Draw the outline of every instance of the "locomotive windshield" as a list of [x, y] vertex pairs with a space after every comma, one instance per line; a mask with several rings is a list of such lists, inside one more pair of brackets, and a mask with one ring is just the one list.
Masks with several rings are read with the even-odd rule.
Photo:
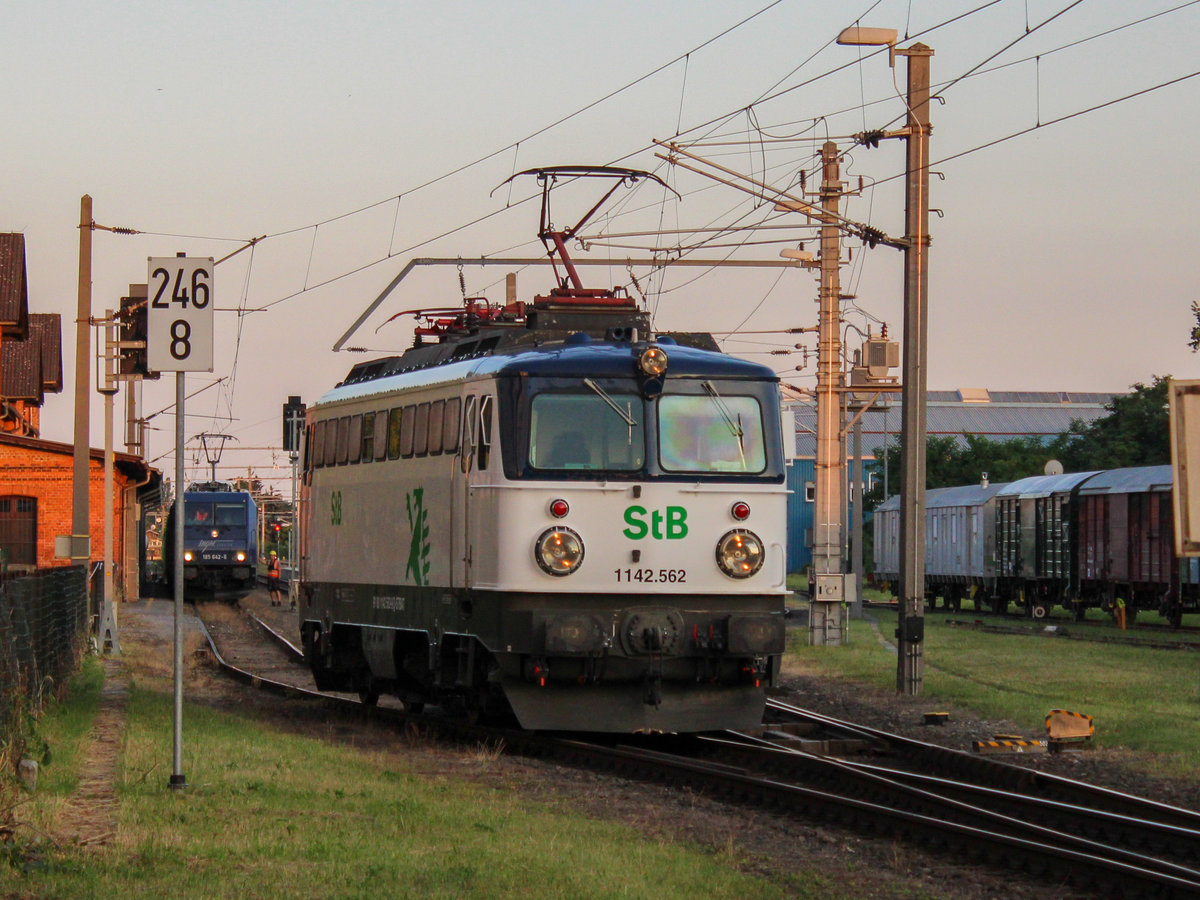
[[246, 521], [246, 507], [241, 504], [216, 503], [216, 524], [219, 526], [234, 526], [245, 525]]
[[771, 465], [761, 396], [735, 392], [737, 385], [723, 385], [719, 390], [711, 381], [691, 382], [680, 392], [667, 392], [652, 399], [612, 381], [604, 387], [586, 378], [570, 387], [554, 385], [530, 393], [527, 410], [528, 430], [522, 436], [525, 471], [532, 476], [538, 473], [659, 473], [666, 476], [763, 476]]
[[659, 464], [665, 472], [721, 472], [758, 473], [764, 470], [766, 462], [761, 410], [756, 398], [744, 396], [722, 396], [713, 390], [708, 396], [684, 395], [663, 395], [658, 403]]
[[214, 523], [213, 514], [213, 503], [193, 501], [186, 504], [186, 525], [193, 525], [210, 526]]
[[638, 395], [621, 393], [611, 394], [597, 388], [590, 394], [566, 393], [544, 393], [534, 396], [531, 408], [531, 425], [529, 443], [529, 462], [534, 468], [546, 470], [583, 470], [628, 471], [641, 469], [644, 462], [644, 446], [642, 400]]

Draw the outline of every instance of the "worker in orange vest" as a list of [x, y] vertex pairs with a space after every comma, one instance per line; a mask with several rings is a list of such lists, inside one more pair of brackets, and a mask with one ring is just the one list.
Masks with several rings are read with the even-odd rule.
[[280, 564], [276, 551], [272, 550], [267, 563], [268, 589], [271, 599], [271, 606], [282, 606], [280, 577], [281, 573]]

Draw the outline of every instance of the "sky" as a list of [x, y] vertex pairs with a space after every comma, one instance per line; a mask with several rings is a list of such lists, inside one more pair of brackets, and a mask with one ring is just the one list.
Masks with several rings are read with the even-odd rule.
[[[1194, 243], [1200, 186], [1194, 167], [1200, 83], [1200, 3], [1183, 0], [851, 0], [750, 0], [581, 3], [574, 0], [330, 2], [3, 2], [0, 230], [25, 233], [30, 310], [63, 315], [64, 392], [49, 396], [42, 412], [43, 437], [72, 439], [80, 197], [91, 195], [95, 223], [143, 233], [93, 232], [93, 315], [115, 306], [129, 284], [146, 281], [148, 256], [233, 256], [217, 265], [214, 373], [188, 373], [185, 435], [231, 434], [216, 473], [220, 479], [251, 471], [287, 492], [288, 462], [280, 451], [281, 406], [291, 394], [314, 402], [361, 360], [409, 347], [414, 319], [396, 312], [460, 304], [463, 294], [504, 300], [504, 267], [418, 269], [385, 300], [341, 352], [333, 345], [412, 257], [540, 256], [535, 183], [511, 175], [537, 166], [614, 164], [653, 171], [680, 195], [647, 181], [619, 193], [586, 232], [595, 238], [581, 255], [614, 263], [584, 270], [590, 286], [624, 285], [652, 311], [656, 329], [712, 330], [727, 351], [769, 364], [797, 388], [815, 386], [815, 340], [777, 331], [815, 325], [817, 283], [811, 271], [750, 268], [635, 270], [635, 283], [624, 260], [675, 247], [692, 258], [777, 260], [781, 249], [815, 239], [801, 216], [661, 159], [653, 140], [677, 140], [708, 160], [779, 189], [815, 189], [822, 141], [836, 141], [848, 189], [845, 216], [902, 236], [904, 141], [886, 139], [877, 150], [853, 145], [854, 133], [902, 124], [905, 59], [833, 42], [847, 24], [896, 28], [903, 48], [918, 40], [932, 47], [933, 106], [928, 387], [1119, 392], [1159, 374], [1198, 378], [1200, 360], [1187, 346], [1200, 263]], [[867, 330], [901, 338], [903, 254], [847, 237], [843, 251], [844, 333], [851, 349]], [[174, 374], [137, 389], [148, 423], [147, 458], [170, 475], [174, 465]], [[554, 223], [569, 226], [600, 196], [589, 182], [554, 192]], [[521, 298], [552, 287], [549, 269], [517, 269]], [[198, 441], [188, 440], [188, 480], [211, 472]], [[103, 444], [102, 399], [93, 394], [92, 445]]]

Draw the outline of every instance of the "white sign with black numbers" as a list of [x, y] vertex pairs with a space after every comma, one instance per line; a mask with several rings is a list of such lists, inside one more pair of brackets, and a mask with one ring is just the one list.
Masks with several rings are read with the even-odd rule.
[[213, 371], [213, 258], [171, 257], [149, 258], [147, 309], [147, 364], [150, 371], [162, 372]]

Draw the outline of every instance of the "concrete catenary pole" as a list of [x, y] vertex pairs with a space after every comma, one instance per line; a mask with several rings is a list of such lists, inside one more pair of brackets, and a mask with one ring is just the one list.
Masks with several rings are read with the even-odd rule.
[[[76, 361], [75, 386], [71, 559], [73, 565], [83, 565], [86, 572], [89, 567], [90, 553], [88, 538], [90, 531], [89, 517], [90, 393], [91, 262], [93, 222], [91, 197], [85, 194], [81, 199], [81, 208], [79, 228], [79, 264], [76, 327]], [[93, 614], [89, 589], [89, 617]]]
[[822, 209], [832, 215], [822, 218], [820, 242], [820, 286], [819, 293], [816, 455], [813, 565], [814, 581], [810, 614], [810, 640], [815, 645], [836, 645], [842, 643], [843, 609], [840, 595], [831, 601], [821, 593], [825, 582], [819, 576], [843, 573], [842, 522], [845, 459], [840, 431], [841, 410], [842, 360], [840, 333], [840, 246], [841, 232], [837, 218], [842, 187], [839, 176], [839, 162], [836, 143], [827, 140], [822, 147], [823, 177], [821, 189]]
[[906, 241], [905, 258], [902, 414], [900, 557], [900, 599], [898, 641], [897, 691], [908, 696], [922, 693], [923, 669], [926, 442], [926, 409], [929, 235], [928, 231], [929, 105], [930, 59], [934, 51], [920, 42], [896, 54], [907, 57], [907, 86]]

